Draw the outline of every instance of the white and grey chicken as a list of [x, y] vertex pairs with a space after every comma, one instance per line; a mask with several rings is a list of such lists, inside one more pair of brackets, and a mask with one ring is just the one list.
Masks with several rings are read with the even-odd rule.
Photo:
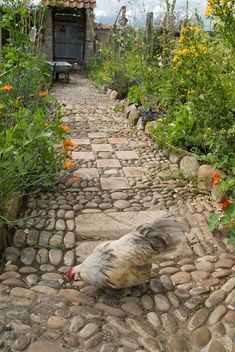
[[83, 263], [74, 267], [70, 267], [67, 272], [67, 276], [69, 280], [77, 279], [81, 279], [93, 285], [103, 288], [113, 288], [118, 289], [128, 287], [137, 286], [151, 278], [152, 263], [155, 256], [175, 249], [181, 241], [183, 235], [187, 228], [186, 224], [174, 218], [170, 218], [168, 215], [154, 221], [150, 224], [144, 224], [139, 226], [132, 232], [123, 236], [117, 240], [107, 241], [97, 246], [89, 257], [87, 257]]

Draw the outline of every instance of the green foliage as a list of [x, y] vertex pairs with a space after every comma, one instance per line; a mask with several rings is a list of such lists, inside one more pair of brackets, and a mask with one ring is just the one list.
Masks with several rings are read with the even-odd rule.
[[[45, 59], [39, 55], [36, 55], [30, 52], [25, 52], [24, 48], [18, 50], [17, 63], [15, 62], [14, 50], [12, 51], [10, 46], [4, 46], [4, 53], [7, 53], [4, 58], [4, 63], [7, 68], [0, 82], [1, 85], [10, 84], [14, 87], [10, 94], [11, 99], [9, 102], [7, 94], [1, 94], [1, 101], [3, 104], [7, 104], [8, 108], [7, 110], [8, 114], [15, 111], [18, 105], [21, 105], [30, 109], [30, 110], [34, 110], [45, 105], [45, 110], [47, 107], [47, 99], [42, 100], [38, 96], [39, 91], [45, 89], [49, 86], [51, 79], [51, 74], [45, 62]], [[14, 58], [12, 63], [11, 58]]]
[[112, 83], [114, 74], [117, 69], [117, 66], [115, 62], [116, 61], [112, 62], [112, 53], [110, 49], [106, 48], [102, 49], [101, 49], [99, 53], [92, 61], [89, 68], [89, 78], [94, 81], [94, 82], [98, 88], [100, 88], [105, 85], [107, 86]]
[[229, 230], [228, 231], [229, 243], [235, 244], [235, 158], [229, 160], [230, 168], [228, 174], [224, 174], [220, 180], [216, 190], [216, 194], [217, 198], [222, 200], [221, 205], [222, 211], [219, 213], [213, 213], [210, 217], [208, 223], [212, 232], [221, 225]]
[[18, 49], [23, 47], [26, 49], [36, 53], [40, 46], [42, 38], [41, 32], [43, 27], [43, 22], [44, 16], [46, 12], [46, 7], [42, 4], [35, 4], [37, 3], [30, 0], [3, 0], [1, 3], [1, 12], [2, 16], [0, 25], [3, 29], [4, 35], [4, 45], [7, 38], [12, 51], [17, 58], [18, 53]]
[[130, 27], [127, 31], [121, 34], [117, 32], [114, 37], [113, 41], [108, 48], [102, 48], [90, 65], [89, 73], [89, 77], [93, 80], [97, 87], [105, 86], [117, 90], [120, 97], [126, 97], [130, 88], [138, 82], [138, 84], [145, 79], [143, 77], [145, 73], [143, 65], [147, 65], [144, 61], [144, 49], [141, 45], [140, 39], [143, 34], [141, 30], [134, 29]]
[[19, 191], [23, 196], [36, 187], [50, 185], [57, 171], [61, 169], [63, 154], [58, 155], [56, 147], [63, 138], [65, 132], [60, 125], [61, 113], [52, 98], [46, 93], [50, 82], [50, 74], [47, 68], [44, 58], [34, 52], [30, 45], [31, 41], [27, 33], [21, 31], [23, 25], [32, 18], [30, 13], [20, 1], [4, 9], [5, 13], [1, 24], [9, 33], [12, 42], [3, 46], [2, 71], [0, 78], [0, 218], [1, 222], [6, 220], [6, 204], [9, 200], [9, 195]]
[[139, 105], [143, 105], [144, 103], [145, 97], [145, 93], [143, 87], [140, 85], [134, 85], [129, 89], [128, 94], [127, 96], [129, 101], [134, 104]]
[[48, 116], [41, 108], [34, 112], [26, 108], [19, 108], [18, 111], [11, 115], [11, 120], [7, 127], [2, 118], [0, 121], [0, 192], [1, 206], [3, 206], [4, 200], [7, 194], [11, 192], [20, 190], [25, 191], [37, 185], [48, 185], [52, 180], [56, 172], [61, 165], [61, 158], [55, 158], [55, 146], [62, 138], [62, 130], [59, 126], [59, 116], [46, 128], [45, 126]]
[[157, 95], [162, 104], [168, 111], [164, 126], [156, 129], [155, 134], [156, 138], [165, 131], [163, 140], [167, 143], [198, 153], [204, 159], [203, 155], [207, 155], [211, 162], [219, 162], [219, 166], [223, 166], [227, 164], [235, 150], [234, 135], [234, 127], [235, 121], [234, 116], [229, 110], [234, 103], [234, 90], [232, 87], [235, 77], [231, 51], [224, 47], [223, 43], [218, 39], [211, 39], [202, 29], [190, 25], [184, 28], [181, 33], [178, 46], [173, 52], [172, 63], [163, 75], [163, 80], [159, 83]]
[[121, 103], [118, 103], [118, 105], [117, 103], [113, 109], [113, 111], [118, 112], [123, 112], [124, 110], [125, 104]]
[[207, 0], [206, 16], [210, 17], [212, 21], [213, 26], [216, 31], [220, 33], [225, 40], [226, 40], [227, 44], [232, 46], [233, 50], [235, 50], [235, 39], [234, 35], [235, 31], [235, 17], [234, 4], [234, 0]]
[[[112, 88], [118, 91], [120, 97], [127, 97], [130, 101], [138, 106], [142, 105], [143, 114], [148, 111], [147, 106], [158, 112], [158, 116], [165, 116], [163, 123], [158, 123], [153, 135], [159, 145], [169, 145], [199, 154], [197, 159], [206, 160], [220, 167], [228, 167], [229, 162], [235, 151], [235, 70], [235, 58], [233, 46], [230, 40], [224, 40], [226, 33], [230, 39], [231, 19], [231, 1], [211, 0], [212, 4], [222, 2], [223, 14], [217, 6], [217, 14], [220, 18], [220, 31], [211, 36], [202, 29], [202, 23], [196, 12], [192, 22], [187, 19], [183, 22], [177, 21], [175, 14], [175, 1], [166, 1], [166, 12], [160, 24], [155, 27], [153, 55], [150, 60], [148, 53], [148, 45], [143, 31], [126, 26], [125, 32], [116, 30], [114, 34], [113, 41], [108, 49], [103, 49], [94, 62], [90, 72], [93, 79], [101, 85]], [[222, 40], [221, 33], [221, 25], [224, 32]], [[225, 10], [227, 5], [229, 10]]]

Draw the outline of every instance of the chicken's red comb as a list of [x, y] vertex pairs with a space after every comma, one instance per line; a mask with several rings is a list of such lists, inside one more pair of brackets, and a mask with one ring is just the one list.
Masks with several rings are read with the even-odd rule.
[[74, 273], [72, 271], [73, 267], [71, 266], [69, 266], [66, 273], [66, 277], [67, 277], [69, 281], [72, 281], [74, 276]]

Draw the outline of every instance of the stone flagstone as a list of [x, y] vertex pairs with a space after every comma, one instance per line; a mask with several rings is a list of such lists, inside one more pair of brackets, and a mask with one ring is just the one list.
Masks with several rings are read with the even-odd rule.
[[109, 144], [92, 144], [91, 146], [93, 151], [96, 152], [102, 152], [109, 151], [113, 151], [113, 149], [111, 145]]
[[131, 150], [129, 151], [116, 151], [115, 153], [117, 157], [118, 158], [124, 160], [139, 159], [139, 158], [136, 152]]
[[164, 211], [140, 211], [138, 212], [124, 212], [98, 213], [92, 214], [92, 222], [91, 219], [91, 214], [86, 214], [78, 215], [75, 220], [76, 224], [75, 234], [78, 238], [80, 237], [90, 239], [112, 239], [121, 237], [121, 236], [130, 232], [143, 223], [149, 223], [158, 218], [162, 216], [167, 213]]
[[127, 189], [129, 188], [129, 184], [127, 179], [124, 177], [110, 177], [106, 178], [102, 177], [100, 179], [102, 189], [105, 190], [116, 190]]
[[107, 136], [105, 132], [96, 132], [92, 133], [88, 133], [88, 137], [93, 139], [94, 138], [105, 138]]
[[54, 341], [50, 341], [43, 339], [45, 340], [41, 339], [43, 340], [39, 340], [30, 345], [29, 349], [27, 350], [30, 352], [65, 352], [65, 350], [58, 344]]
[[74, 144], [75, 145], [90, 145], [90, 140], [87, 138], [80, 138], [76, 139], [72, 139], [72, 141]]
[[97, 167], [104, 168], [114, 168], [118, 167], [116, 168], [121, 168], [121, 165], [118, 159], [97, 159]]
[[123, 170], [126, 177], [135, 177], [142, 176], [144, 173], [144, 171], [142, 167], [123, 167]]
[[93, 152], [72, 152], [72, 159], [77, 160], [95, 160], [95, 156], [94, 156]]
[[97, 178], [99, 177], [99, 172], [97, 168], [80, 168], [74, 172], [74, 175], [78, 176], [78, 177], [86, 179]]
[[128, 140], [125, 138], [108, 138], [109, 143], [114, 144], [120, 145], [124, 144], [128, 144]]

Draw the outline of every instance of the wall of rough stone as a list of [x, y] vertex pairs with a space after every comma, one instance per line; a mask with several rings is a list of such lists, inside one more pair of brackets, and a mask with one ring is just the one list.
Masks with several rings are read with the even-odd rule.
[[110, 28], [105, 28], [101, 27], [103, 28], [96, 28], [95, 30], [96, 36], [96, 40], [99, 45], [103, 45], [104, 46], [109, 44], [112, 38], [112, 32]]
[[85, 46], [85, 55], [84, 62], [85, 66], [88, 66], [94, 56], [95, 52], [95, 38], [94, 23], [94, 19], [92, 13], [87, 13], [86, 19], [86, 23]]
[[52, 10], [48, 8], [46, 14], [43, 25], [43, 34], [42, 47], [42, 51], [46, 56], [47, 60], [53, 60], [53, 31], [52, 14]]

